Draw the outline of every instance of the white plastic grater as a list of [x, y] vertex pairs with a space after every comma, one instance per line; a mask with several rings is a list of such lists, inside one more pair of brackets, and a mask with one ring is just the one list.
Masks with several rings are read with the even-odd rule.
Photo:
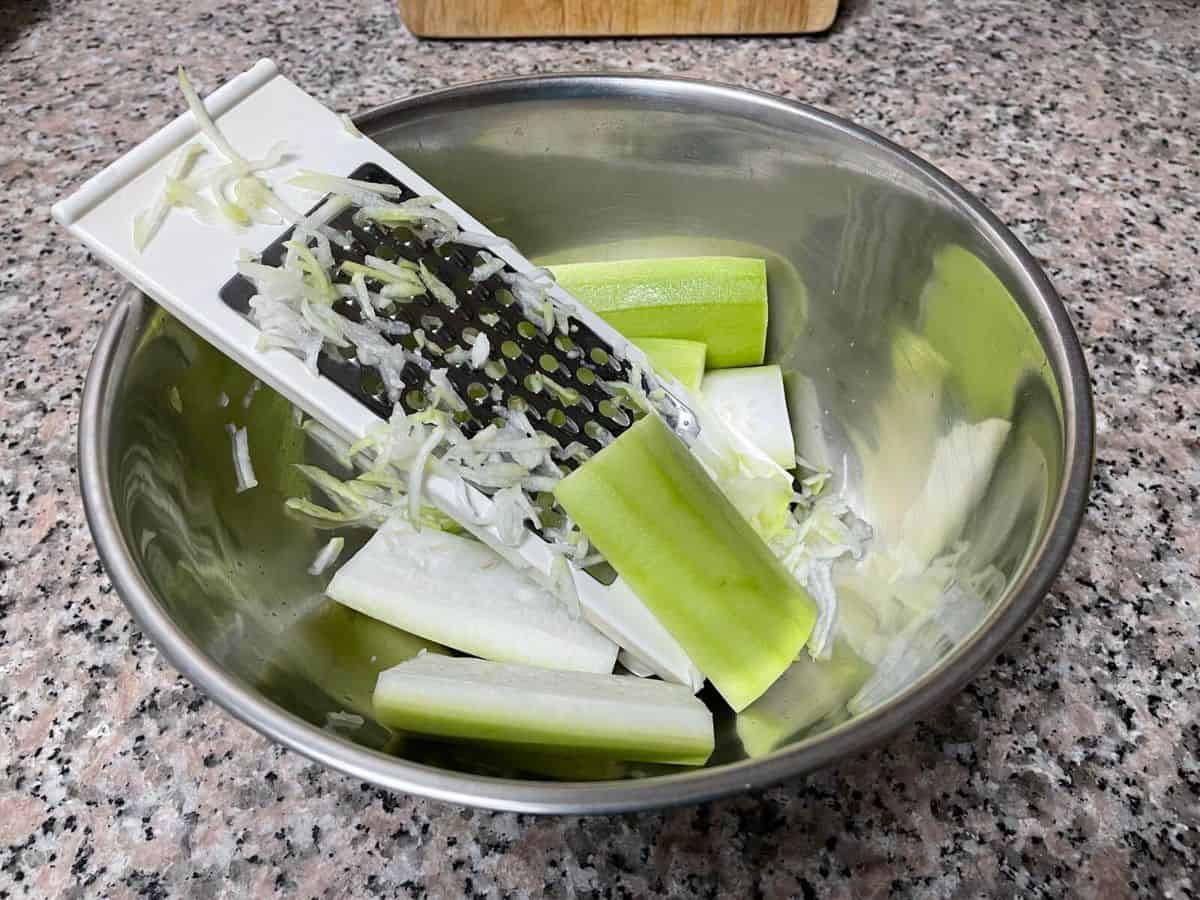
[[[178, 150], [201, 135], [192, 113], [185, 113], [53, 207], [53, 215], [96, 253], [204, 338], [346, 440], [356, 440], [381, 421], [378, 415], [328, 378], [313, 375], [300, 359], [285, 351], [257, 351], [258, 328], [220, 299], [221, 289], [235, 273], [234, 262], [240, 251], [259, 252], [279, 237], [282, 225], [252, 225], [241, 231], [201, 223], [188, 213], [169, 214], [152, 242], [140, 254], [133, 245], [132, 221], [154, 203]], [[287, 184], [288, 176], [301, 169], [348, 176], [365, 163], [374, 163], [419, 194], [439, 196], [439, 206], [469, 232], [491, 232], [380, 146], [347, 131], [337, 116], [280, 74], [273, 63], [265, 59], [212, 94], [204, 104], [230, 142], [248, 157], [264, 156], [281, 139], [286, 145], [289, 159], [271, 173], [272, 188], [287, 203], [300, 210], [310, 207], [313, 194]], [[429, 500], [535, 579], [555, 590], [574, 590], [588, 620], [622, 647], [631, 661], [663, 677], [699, 688], [703, 678], [678, 644], [620, 579], [606, 586], [573, 565], [567, 586], [553, 576], [554, 555], [540, 537], [530, 531], [516, 549], [502, 542], [494, 528], [472, 524], [486, 515], [491, 499], [459, 479], [431, 472], [423, 482]], [[601, 320], [556, 287], [550, 291], [588, 329], [627, 358], [638, 359], [647, 370], [640, 352]], [[521, 273], [535, 268], [509, 245], [500, 243], [488, 250]]]

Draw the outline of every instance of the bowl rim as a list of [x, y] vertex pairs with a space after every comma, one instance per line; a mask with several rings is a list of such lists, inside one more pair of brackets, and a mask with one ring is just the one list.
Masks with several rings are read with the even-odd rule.
[[174, 667], [226, 711], [269, 738], [317, 762], [380, 787], [462, 805], [515, 812], [602, 814], [689, 804], [760, 788], [810, 772], [875, 746], [955, 696], [1026, 624], [1068, 557], [1085, 514], [1094, 452], [1094, 411], [1088, 368], [1067, 310], [1034, 257], [983, 203], [931, 164], [876, 133], [807, 104], [751, 89], [687, 78], [625, 73], [583, 73], [524, 76], [473, 82], [417, 94], [376, 107], [354, 118], [366, 134], [384, 129], [393, 118], [426, 106], [446, 107], [499, 95], [507, 99], [569, 97], [685, 96], [736, 109], [741, 116], [800, 118], [881, 153], [968, 218], [1036, 302], [1030, 318], [1038, 321], [1043, 346], [1061, 387], [1066, 471], [1046, 530], [1021, 581], [1014, 583], [974, 632], [922, 677], [880, 707], [824, 733], [759, 757], [683, 773], [620, 781], [548, 782], [470, 775], [403, 760], [339, 739], [271, 702], [211, 659], [175, 625], [142, 577], [122, 533], [110, 490], [108, 445], [118, 387], [150, 302], [135, 288], [129, 288], [103, 328], [88, 371], [81, 403], [78, 444], [79, 472], [84, 509], [101, 560], [116, 590], [141, 628]]

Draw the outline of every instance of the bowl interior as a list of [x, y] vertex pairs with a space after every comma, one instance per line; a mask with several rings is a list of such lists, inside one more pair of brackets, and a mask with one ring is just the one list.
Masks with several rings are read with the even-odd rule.
[[[696, 254], [752, 255], [767, 258], [771, 301], [769, 360], [783, 366], [801, 454], [835, 472], [834, 486], [873, 520], [879, 541], [909, 537], [951, 571], [931, 589], [897, 596], [897, 621], [877, 623], [881, 637], [915, 619], [949, 587], [968, 585], [982, 603], [952, 638], [972, 642], [987, 612], [1010, 602], [1038, 552], [1065, 480], [1062, 362], [1056, 357], [1046, 297], [995, 232], [946, 184], [894, 149], [839, 123], [757, 95], [681, 83], [618, 78], [509, 83], [418, 98], [365, 116], [361, 127], [532, 258], [544, 262]], [[284, 498], [305, 493], [292, 462], [331, 462], [305, 443], [287, 403], [268, 389], [252, 392], [252, 377], [148, 304], [121, 373], [107, 446], [112, 506], [129, 552], [165, 614], [205, 654], [249, 689], [341, 739], [443, 768], [527, 779], [629, 778], [656, 774], [647, 767], [485, 754], [393, 736], [372, 720], [369, 699], [375, 673], [415, 652], [413, 639], [330, 604], [322, 595], [323, 579], [305, 571], [328, 534], [316, 532], [284, 515]], [[844, 696], [811, 715], [783, 716], [788, 731], [749, 752], [821, 741], [852, 717]], [[226, 424], [246, 425], [260, 487], [237, 495]], [[994, 468], [980, 462], [968, 428], [993, 418], [1011, 422]], [[719, 709], [717, 767], [748, 753], [731, 713]], [[795, 705], [807, 703], [812, 684], [798, 681]], [[859, 591], [891, 590], [879, 579], [858, 584]], [[349, 554], [365, 537], [345, 531]], [[339, 712], [363, 717], [362, 727], [351, 727]], [[960, 472], [981, 467], [965, 484]]]

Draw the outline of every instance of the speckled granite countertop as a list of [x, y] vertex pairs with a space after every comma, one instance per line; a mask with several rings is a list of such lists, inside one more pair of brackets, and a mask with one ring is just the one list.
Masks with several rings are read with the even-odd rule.
[[[1200, 481], [1200, 9], [1191, 1], [849, 0], [833, 34], [813, 39], [419, 44], [405, 32], [388, 0], [328, 4], [21, 0], [0, 4], [0, 335], [3, 345], [0, 438], [0, 896], [575, 896], [1150, 896], [1195, 897], [1200, 848], [1200, 694], [1197, 690]], [[178, 111], [169, 72], [178, 59], [210, 87], [266, 54], [329, 105], [347, 112], [454, 81], [549, 70], [612, 69], [687, 74], [779, 92], [850, 117], [925, 155], [982, 197], [1041, 258], [1069, 305], [1093, 367], [1100, 413], [1095, 495], [1075, 553], [1026, 635], [950, 705], [876, 752], [763, 794], [662, 813], [579, 820], [488, 814], [381, 792], [282, 751], [226, 716], [168, 667], [134, 626], [99, 567], [75, 489], [75, 414], [90, 350], [122, 284], [49, 225], [50, 202]]]

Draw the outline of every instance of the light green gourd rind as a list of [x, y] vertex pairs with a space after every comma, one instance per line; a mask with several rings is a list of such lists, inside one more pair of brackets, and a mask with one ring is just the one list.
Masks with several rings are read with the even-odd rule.
[[380, 673], [374, 696], [375, 716], [389, 727], [438, 737], [523, 746], [545, 751], [571, 749], [629, 760], [701, 766], [713, 752], [714, 740], [711, 712], [685, 687], [646, 678], [551, 670], [465, 658], [451, 658], [427, 654]]
[[815, 604], [712, 481], [682, 443], [655, 415], [647, 416], [560, 482], [554, 495], [584, 533], [686, 651], [695, 664], [734, 709], [741, 710], [765, 692], [798, 655], [815, 624]]
[[948, 364], [949, 378], [972, 420], [1011, 417], [1023, 373], [1045, 368], [1045, 354], [1028, 320], [1006, 287], [984, 262], [963, 247], [951, 244], [936, 252], [932, 272], [922, 292], [923, 333]]
[[754, 759], [776, 749], [815, 724], [838, 714], [872, 674], [872, 667], [855, 654], [845, 642], [838, 641], [829, 660], [816, 660], [807, 654], [802, 654], [763, 696], [737, 715], [735, 728], [747, 755]]
[[335, 602], [325, 601], [317, 608], [281, 629], [279, 637], [280, 649], [264, 667], [263, 681], [279, 688], [307, 690], [310, 685], [316, 685], [343, 709], [370, 716], [372, 688], [379, 673], [423, 652], [449, 653], [445, 648], [376, 620]]
[[631, 341], [644, 351], [652, 366], [657, 372], [675, 377], [687, 389], [694, 392], [699, 391], [704, 373], [707, 350], [706, 344], [696, 341], [667, 338], [636, 338]]
[[634, 766], [661, 766], [669, 772], [676, 769], [660, 764], [637, 763], [617, 759], [609, 755], [590, 753], [575, 748], [546, 751], [514, 744], [447, 741], [436, 737], [419, 740], [406, 734], [405, 757], [416, 762], [423, 762], [442, 768], [450, 768], [467, 773], [506, 778], [535, 778], [562, 781], [590, 781], [613, 780], [629, 777]]
[[763, 259], [712, 256], [564, 264], [549, 267], [560, 285], [628, 338], [650, 337], [682, 339], [706, 343], [708, 369], [762, 364], [764, 356], [768, 317], [766, 268]]

